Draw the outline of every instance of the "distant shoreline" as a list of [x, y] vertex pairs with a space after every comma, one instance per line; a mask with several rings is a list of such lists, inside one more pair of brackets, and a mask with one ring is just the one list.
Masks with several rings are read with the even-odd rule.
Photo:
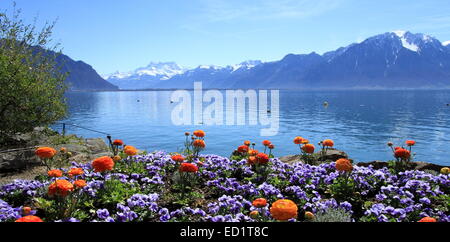
[[[236, 89], [230, 88], [203, 88], [203, 90], [219, 90], [223, 91], [230, 90], [250, 90], [248, 89], [255, 90], [269, 90], [292, 91], [435, 91], [450, 90], [450, 87], [446, 87], [438, 88], [440, 87], [428, 88], [366, 88], [360, 87], [362, 88], [306, 88], [308, 89], [302, 88], [240, 88]], [[148, 89], [130, 89], [108, 90], [68, 90], [67, 92], [71, 93], [82, 92], [134, 92], [157, 91], [167, 91], [184, 90], [193, 91], [195, 88], [150, 88]]]

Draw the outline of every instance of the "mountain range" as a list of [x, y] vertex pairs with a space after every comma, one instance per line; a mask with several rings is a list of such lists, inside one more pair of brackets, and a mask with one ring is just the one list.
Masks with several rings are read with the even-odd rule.
[[406, 31], [393, 31], [371, 37], [359, 43], [354, 43], [320, 55], [314, 52], [307, 54], [288, 54], [282, 60], [272, 62], [250, 61], [224, 67], [212, 66], [201, 66], [191, 69], [181, 67], [172, 62], [166, 63], [151, 63], [149, 66], [125, 73], [116, 73], [104, 76], [106, 80], [122, 89], [171, 88], [193, 88], [193, 81], [203, 81], [203, 88], [278, 88], [283, 89], [364, 88], [450, 88], [450, 41], [442, 42], [435, 38], [425, 34], [416, 34]]
[[99, 91], [108, 90], [118, 90], [119, 88], [104, 79], [89, 65], [82, 61], [76, 61], [72, 59], [66, 55], [62, 54], [58, 54], [56, 58], [56, 62], [61, 66], [61, 71], [64, 73], [68, 73], [65, 83], [70, 91], [76, 91], [95, 90]]

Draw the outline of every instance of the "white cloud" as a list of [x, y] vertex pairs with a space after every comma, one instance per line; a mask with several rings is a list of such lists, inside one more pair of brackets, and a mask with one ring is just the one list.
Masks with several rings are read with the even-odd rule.
[[203, 16], [207, 18], [210, 21], [215, 22], [237, 20], [235, 19], [244, 20], [280, 19], [289, 18], [305, 18], [322, 14], [337, 7], [344, 0], [260, 0], [235, 1], [225, 0], [203, 0]]

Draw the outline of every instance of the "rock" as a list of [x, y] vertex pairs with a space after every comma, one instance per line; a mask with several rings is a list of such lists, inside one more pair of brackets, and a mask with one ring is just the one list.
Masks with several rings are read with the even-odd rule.
[[293, 164], [298, 162], [302, 162], [301, 157], [301, 155], [289, 155], [287, 156], [279, 157], [279, 160], [285, 163], [289, 164]]
[[102, 138], [89, 138], [91, 139], [86, 139], [86, 145], [92, 153], [98, 153], [109, 152], [109, 148], [108, 146]]
[[[348, 159], [348, 155], [344, 152], [336, 149], [328, 149], [325, 154], [323, 158], [322, 159], [321, 152], [317, 153], [313, 154], [317, 160], [330, 161], [335, 161], [342, 158]], [[292, 164], [299, 162], [303, 162], [301, 158], [301, 155], [287, 155], [289, 156], [284, 156], [279, 158], [279, 160], [285, 163]]]
[[[40, 162], [34, 153], [34, 147], [45, 146], [54, 147], [60, 154], [60, 150], [63, 146], [67, 151], [72, 153], [72, 155], [69, 159], [69, 163], [74, 161], [80, 163], [89, 162], [94, 159], [103, 156], [111, 156], [112, 154], [108, 146], [102, 138], [97, 138], [83, 139], [73, 135], [67, 135], [64, 137], [51, 130], [43, 128], [36, 128], [33, 132], [17, 135], [16, 139], [23, 141], [22, 147], [30, 148], [26, 150], [20, 150], [17, 147], [11, 148], [11, 152], [4, 153], [0, 153], [0, 173], [18, 171], [38, 165]], [[19, 150], [12, 150], [17, 148]]]
[[323, 160], [327, 160], [336, 161], [341, 158], [348, 159], [348, 155], [343, 151], [338, 150], [333, 148], [328, 148], [330, 149], [327, 149]]
[[0, 172], [6, 172], [23, 169], [28, 167], [33, 166], [40, 164], [40, 162], [34, 153], [34, 149], [31, 149], [27, 150], [21, 150], [8, 152], [4, 153], [0, 153]]

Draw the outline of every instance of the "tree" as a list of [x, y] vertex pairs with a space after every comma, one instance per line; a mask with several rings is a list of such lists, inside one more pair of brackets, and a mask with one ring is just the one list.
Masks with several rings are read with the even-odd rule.
[[25, 24], [20, 17], [20, 10], [16, 10], [14, 3], [14, 10], [10, 17], [6, 11], [0, 12], [0, 146], [8, 143], [14, 134], [32, 131], [34, 127], [46, 126], [64, 117], [67, 109], [64, 94], [66, 88], [64, 81], [67, 75], [61, 72], [61, 64], [57, 65], [56, 58], [61, 52], [56, 50], [58, 46], [57, 44], [51, 46], [51, 36], [55, 22], [50, 23], [46, 22], [39, 32], [36, 26], [37, 18], [33, 24]]

